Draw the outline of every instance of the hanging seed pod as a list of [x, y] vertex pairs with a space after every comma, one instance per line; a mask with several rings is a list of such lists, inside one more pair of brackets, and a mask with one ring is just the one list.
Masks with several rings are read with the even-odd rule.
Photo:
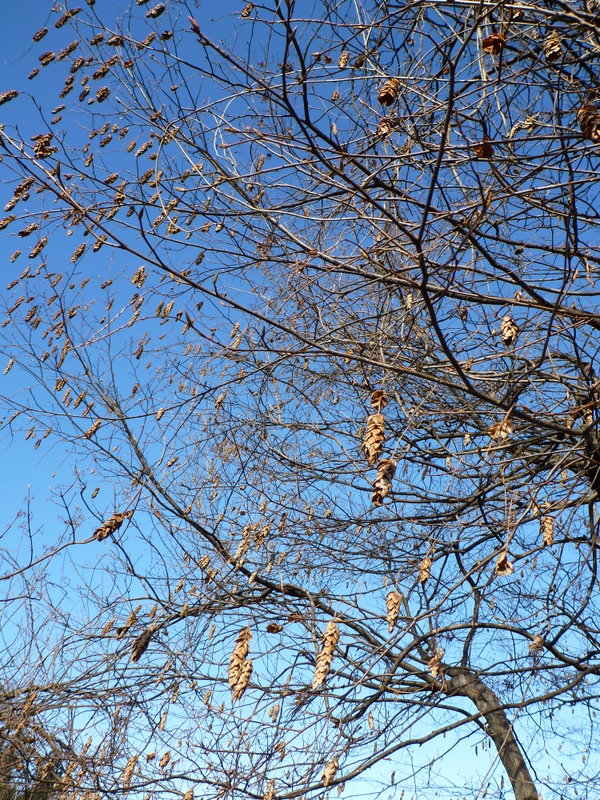
[[233, 650], [231, 655], [229, 664], [228, 677], [230, 688], [234, 693], [242, 675], [249, 648], [249, 644], [252, 638], [252, 633], [249, 627], [244, 627], [239, 633]]
[[388, 116], [381, 118], [377, 124], [376, 133], [380, 137], [384, 138], [391, 134], [394, 130], [396, 126], [395, 118]]
[[240, 675], [237, 684], [232, 690], [232, 700], [235, 701], [240, 699], [248, 685], [252, 672], [253, 668], [251, 659], [247, 658], [243, 663]]
[[376, 411], [380, 412], [387, 404], [387, 393], [383, 390], [376, 390], [371, 394], [370, 401], [371, 405]]
[[482, 40], [482, 48], [485, 53], [493, 55], [499, 54], [505, 45], [506, 39], [505, 34], [501, 33], [492, 33], [491, 35]]
[[152, 626], [140, 634], [136, 639], [133, 644], [131, 656], [131, 661], [135, 663], [138, 662], [141, 657], [147, 649], [151, 641], [155, 628]]
[[562, 54], [562, 47], [560, 35], [557, 30], [552, 30], [546, 37], [543, 48], [544, 57], [549, 61], [554, 61], [560, 58]]
[[160, 3], [155, 6], [146, 12], [145, 17], [155, 19], [163, 14], [166, 8], [165, 4]]
[[51, 51], [48, 51], [40, 55], [38, 60], [40, 61], [41, 65], [45, 67], [53, 61], [55, 57], [55, 53]]
[[577, 117], [583, 134], [585, 138], [595, 143], [600, 143], [600, 111], [594, 105], [587, 103], [580, 107], [577, 113]]
[[439, 647], [436, 651], [428, 661], [427, 665], [429, 670], [431, 674], [434, 679], [439, 679], [443, 680], [444, 678], [443, 668], [441, 662], [444, 654], [444, 650]]
[[483, 140], [473, 145], [472, 148], [473, 153], [476, 158], [488, 159], [492, 158], [494, 154], [494, 150], [491, 142], [488, 137], [484, 137]]
[[267, 787], [263, 795], [263, 800], [273, 800], [275, 793], [275, 779], [270, 779], [268, 783]]
[[254, 8], [254, 3], [250, 2], [245, 5], [240, 14], [241, 18], [248, 18]]
[[138, 760], [138, 756], [132, 756], [128, 761], [123, 771], [122, 776], [122, 782], [124, 786], [128, 786], [133, 776], [134, 771]]
[[107, 99], [110, 94], [110, 89], [107, 87], [102, 87], [97, 90], [96, 95], [96, 100], [100, 103]]
[[368, 462], [372, 467], [376, 463], [382, 451], [385, 439], [385, 423], [384, 416], [380, 413], [376, 413], [369, 416], [367, 420], [367, 427], [364, 440], [362, 445], [363, 451]]
[[553, 517], [549, 515], [546, 515], [541, 518], [540, 525], [540, 531], [542, 538], [542, 542], [544, 546], [550, 546], [553, 544], [554, 532], [554, 521]]
[[514, 427], [507, 416], [502, 420], [489, 427], [488, 432], [489, 436], [493, 439], [501, 441], [509, 437], [514, 430]]
[[116, 512], [95, 531], [94, 536], [96, 540], [101, 541], [107, 538], [112, 533], [116, 532], [121, 526], [124, 521], [130, 519], [133, 515], [133, 509], [125, 512]]
[[323, 770], [321, 778], [322, 783], [324, 787], [328, 787], [333, 779], [337, 771], [339, 764], [337, 758], [334, 758], [327, 762]]
[[392, 486], [392, 481], [396, 467], [396, 462], [391, 459], [385, 459], [379, 462], [377, 474], [373, 486], [372, 503], [377, 506], [382, 505], [384, 499], [388, 496]]
[[503, 344], [507, 347], [513, 346], [516, 341], [519, 329], [515, 322], [510, 316], [506, 315], [502, 319], [500, 326], [500, 333]]
[[419, 565], [419, 581], [422, 585], [429, 579], [431, 572], [432, 560], [429, 556], [425, 556], [427, 557], [421, 561]]
[[500, 576], [508, 576], [512, 574], [514, 570], [514, 566], [512, 562], [508, 560], [508, 555], [507, 551], [503, 551], [498, 558], [496, 562], [495, 569], [496, 574]]
[[388, 623], [388, 632], [392, 632], [398, 619], [402, 596], [399, 592], [392, 590], [387, 594], [386, 601], [386, 619]]
[[350, 54], [349, 51], [345, 50], [341, 52], [338, 62], [338, 67], [341, 69], [345, 68], [348, 64]]
[[38, 42], [48, 33], [48, 29], [47, 27], [43, 27], [37, 31], [32, 37], [34, 42]]
[[390, 106], [395, 102], [399, 94], [400, 82], [397, 78], [391, 78], [386, 81], [381, 88], [378, 95], [378, 100], [382, 105]]
[[19, 92], [15, 90], [10, 90], [0, 94], [0, 106], [16, 98], [19, 94]]
[[317, 657], [315, 671], [313, 676], [312, 687], [315, 690], [319, 688], [324, 684], [330, 668], [336, 646], [339, 639], [339, 630], [335, 619], [329, 622], [324, 632], [322, 642], [322, 648]]
[[533, 639], [533, 640], [529, 646], [529, 652], [533, 655], [538, 654], [543, 651], [544, 647], [544, 640], [543, 636], [538, 634]]

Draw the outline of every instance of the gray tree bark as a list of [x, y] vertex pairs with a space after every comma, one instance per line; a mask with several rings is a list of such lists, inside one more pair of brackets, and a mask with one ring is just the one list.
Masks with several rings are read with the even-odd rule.
[[489, 734], [493, 740], [513, 788], [516, 800], [539, 800], [539, 796], [521, 750], [516, 740], [510, 723], [497, 695], [476, 676], [464, 669], [447, 669], [450, 676], [448, 683], [448, 693], [467, 697], [472, 701], [485, 719]]

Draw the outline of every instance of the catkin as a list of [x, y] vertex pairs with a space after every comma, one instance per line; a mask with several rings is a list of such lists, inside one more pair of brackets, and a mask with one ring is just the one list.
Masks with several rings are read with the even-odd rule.
[[334, 758], [327, 762], [323, 770], [322, 776], [321, 778], [323, 786], [325, 787], [329, 786], [335, 775], [339, 766], [337, 758]]
[[386, 601], [386, 619], [388, 623], [388, 631], [391, 633], [398, 619], [402, 596], [397, 591], [393, 590], [387, 594]]
[[236, 700], [240, 698], [247, 686], [252, 672], [252, 662], [247, 657], [250, 642], [252, 637], [252, 633], [249, 627], [245, 627], [239, 633], [233, 650], [230, 658], [228, 676], [229, 683], [232, 693], [233, 700]]
[[367, 420], [367, 428], [362, 448], [369, 465], [373, 466], [377, 461], [382, 451], [385, 439], [385, 422], [383, 414], [378, 412], [369, 416]]
[[383, 501], [391, 491], [392, 485], [392, 479], [394, 475], [396, 466], [396, 462], [391, 459], [382, 459], [379, 463], [376, 477], [373, 486], [372, 501], [374, 505], [378, 506], [382, 505]]
[[331, 620], [328, 624], [323, 635], [322, 648], [317, 657], [315, 670], [312, 683], [312, 689], [318, 689], [324, 684], [329, 671], [336, 645], [339, 639], [339, 630], [335, 620]]

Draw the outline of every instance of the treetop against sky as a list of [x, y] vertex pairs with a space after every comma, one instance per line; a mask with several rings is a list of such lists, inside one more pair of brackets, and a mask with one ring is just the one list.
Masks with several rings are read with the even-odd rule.
[[598, 437], [598, 209], [600, 16], [594, 3], [358, 2], [88, 2], [81, 6], [37, 3], [9, 15], [3, 30], [1, 250], [5, 266], [0, 331], [4, 358], [1, 425], [7, 470], [2, 549], [4, 659], [0, 762], [9, 785], [45, 787], [50, 795], [81, 800], [117, 796], [288, 800], [346, 793], [385, 798], [595, 798], [599, 791], [595, 740], [599, 665], [597, 553], [600, 452]]

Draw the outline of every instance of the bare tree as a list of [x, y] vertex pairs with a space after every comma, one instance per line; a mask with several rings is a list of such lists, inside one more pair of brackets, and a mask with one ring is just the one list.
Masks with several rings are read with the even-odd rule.
[[[74, 475], [56, 488], [58, 526], [36, 528], [35, 509], [26, 509], [8, 530], [28, 545], [6, 559], [7, 617], [33, 643], [19, 653], [28, 683], [9, 673], [14, 657], [7, 646], [7, 684], [44, 698], [45, 731], [61, 725], [67, 758], [59, 790], [72, 800], [118, 794], [285, 799], [326, 795], [335, 787], [373, 796], [561, 798], [597, 797], [600, 777], [594, 764], [600, 647], [597, 580], [599, 471], [597, 350], [600, 343], [597, 308], [600, 124], [598, 6], [592, 2], [515, 3], [276, 0], [210, 9], [188, 2], [123, 4], [118, 14], [89, 0], [86, 9], [57, 9], [33, 36], [40, 59], [32, 72], [0, 95], [8, 119], [2, 131], [2, 179], [11, 186], [1, 223], [17, 268], [7, 287], [3, 342], [7, 352], [4, 431], [51, 458], [53, 443], [69, 453]], [[463, 768], [455, 765], [467, 752], [478, 756]], [[75, 576], [65, 591], [58, 575]]]

